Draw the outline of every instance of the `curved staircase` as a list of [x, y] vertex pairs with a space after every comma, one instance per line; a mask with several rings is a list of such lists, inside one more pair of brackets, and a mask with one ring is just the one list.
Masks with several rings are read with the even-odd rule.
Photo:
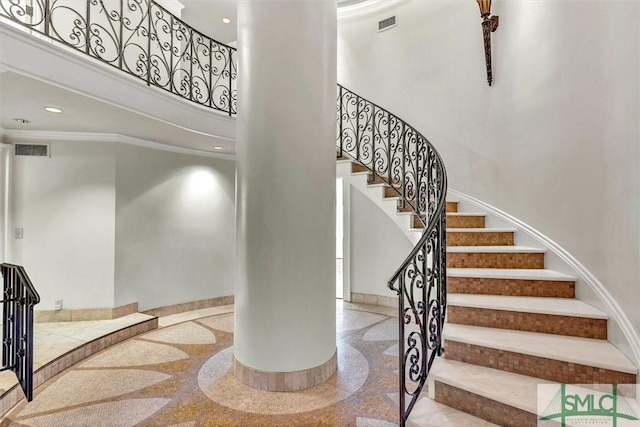
[[[545, 269], [545, 249], [519, 246], [516, 228], [485, 228], [486, 214], [481, 212], [459, 212], [457, 202], [447, 201], [447, 278], [448, 297], [447, 321], [443, 330], [445, 358], [436, 358], [428, 379], [428, 398], [425, 391], [408, 419], [407, 425], [442, 427], [492, 426], [528, 427], [537, 425], [537, 384], [561, 383], [572, 384], [636, 384], [637, 368], [615, 347], [607, 341], [607, 314], [577, 299], [575, 293], [576, 278], [556, 271]], [[423, 231], [422, 223], [404, 209], [396, 209], [395, 221], [414, 243]], [[373, 182], [368, 187], [382, 187], [378, 204], [386, 211], [390, 201], [398, 199], [397, 192], [386, 185]], [[366, 168], [354, 162], [351, 167], [354, 175], [366, 173]]]

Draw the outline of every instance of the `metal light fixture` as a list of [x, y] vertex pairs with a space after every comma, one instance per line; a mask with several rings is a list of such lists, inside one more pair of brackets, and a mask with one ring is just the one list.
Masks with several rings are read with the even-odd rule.
[[491, 51], [491, 32], [495, 32], [499, 24], [499, 16], [490, 16], [491, 0], [477, 0], [480, 9], [480, 13], [483, 20], [482, 25], [484, 43], [487, 80], [490, 87], [493, 80], [492, 74]]

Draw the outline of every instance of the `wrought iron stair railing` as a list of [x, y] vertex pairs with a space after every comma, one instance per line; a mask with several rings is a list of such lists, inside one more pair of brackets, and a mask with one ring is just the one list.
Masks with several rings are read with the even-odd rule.
[[0, 269], [3, 277], [2, 324], [2, 360], [3, 366], [0, 370], [12, 370], [15, 374], [27, 400], [31, 401], [33, 397], [33, 372], [34, 354], [33, 350], [34, 330], [33, 324], [34, 320], [34, 306], [39, 303], [40, 298], [26, 272], [22, 266], [10, 264], [1, 264]]
[[230, 116], [235, 114], [237, 97], [236, 84], [237, 70], [236, 49], [215, 40], [194, 29], [168, 11], [153, 0], [0, 0], [0, 17], [47, 37], [123, 71], [143, 81], [148, 85], [158, 87], [203, 106], [224, 112]]
[[424, 228], [421, 238], [388, 283], [389, 288], [397, 293], [399, 310], [399, 347], [400, 425], [404, 426], [411, 411], [425, 386], [429, 371], [436, 356], [443, 355], [442, 333], [446, 309], [446, 202], [447, 178], [444, 164], [439, 154], [429, 141], [414, 128], [386, 110], [339, 85], [337, 112], [338, 128], [337, 142], [338, 156], [351, 158], [369, 169], [369, 182], [384, 182], [399, 194], [398, 210], [410, 211]]

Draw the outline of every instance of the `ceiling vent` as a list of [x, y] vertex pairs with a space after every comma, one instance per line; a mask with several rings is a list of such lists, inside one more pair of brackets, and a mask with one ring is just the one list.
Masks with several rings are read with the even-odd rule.
[[378, 32], [384, 31], [394, 27], [397, 25], [396, 18], [396, 16], [393, 16], [378, 22]]
[[49, 144], [15, 144], [15, 156], [38, 156], [49, 157]]

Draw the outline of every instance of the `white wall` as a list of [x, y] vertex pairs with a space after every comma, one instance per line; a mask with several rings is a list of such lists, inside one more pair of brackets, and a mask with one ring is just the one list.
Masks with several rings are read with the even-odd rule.
[[11, 257], [9, 261], [24, 265], [41, 297], [41, 303], [36, 307], [40, 310], [53, 310], [55, 300], [63, 299], [63, 308], [73, 309], [113, 306], [114, 296], [113, 282], [114, 277], [115, 195], [115, 147], [113, 143], [53, 142], [51, 146], [51, 157], [15, 157], [13, 165], [13, 225], [24, 229], [23, 239], [12, 239]]
[[[400, 116], [431, 140], [443, 156], [449, 173], [450, 187], [484, 201], [516, 217], [553, 239], [583, 263], [605, 286], [621, 306], [636, 329], [640, 331], [640, 226], [639, 41], [640, 1], [617, 1], [515, 0], [494, 2], [493, 13], [500, 16], [500, 26], [493, 35], [494, 87], [487, 87], [479, 12], [475, 1], [406, 1], [394, 11], [339, 23], [339, 82]], [[396, 13], [398, 27], [377, 34], [377, 21]]]
[[359, 190], [351, 185], [350, 192], [350, 211], [351, 215], [350, 230], [350, 280], [351, 292], [384, 296], [389, 297], [396, 297], [396, 293], [388, 289], [387, 282], [409, 254], [414, 247], [399, 227], [386, 215], [384, 211]]
[[105, 308], [138, 302], [140, 310], [233, 294], [235, 252], [234, 201], [235, 161], [175, 153], [111, 142], [56, 142], [51, 142], [51, 158], [15, 156], [13, 163], [13, 227], [24, 228], [24, 238], [18, 241], [11, 236], [10, 261], [24, 265], [42, 298], [37, 310], [54, 310], [54, 300], [63, 299], [63, 307], [68, 309]]
[[141, 310], [202, 299], [232, 295], [234, 288], [235, 248], [235, 161], [191, 156], [119, 144], [117, 148], [116, 199], [116, 229], [115, 276], [116, 306], [138, 301]]

